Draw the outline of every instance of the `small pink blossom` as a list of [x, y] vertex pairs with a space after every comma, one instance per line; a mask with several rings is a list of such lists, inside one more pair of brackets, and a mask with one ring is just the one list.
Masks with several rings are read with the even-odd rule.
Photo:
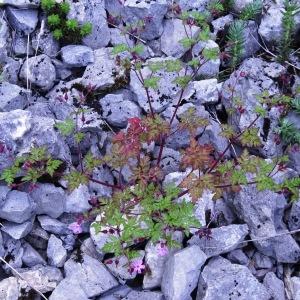
[[162, 243], [158, 243], [156, 247], [157, 252], [159, 256], [166, 256], [169, 252], [169, 250], [166, 244], [161, 242]]
[[137, 274], [141, 274], [143, 273], [145, 269], [145, 265], [143, 264], [143, 260], [141, 259], [137, 259], [139, 260], [135, 260], [130, 263], [130, 273], [136, 272]]
[[71, 223], [68, 227], [74, 234], [78, 234], [82, 233], [82, 229], [81, 224], [77, 223], [78, 222], [75, 222]]

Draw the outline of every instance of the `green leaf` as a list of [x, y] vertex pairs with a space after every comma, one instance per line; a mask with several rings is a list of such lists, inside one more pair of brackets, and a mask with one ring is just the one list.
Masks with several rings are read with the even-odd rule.
[[180, 45], [181, 43], [183, 47], [189, 49], [187, 48], [191, 48], [191, 47], [196, 44], [196, 40], [195, 39], [186, 37], [187, 38], [184, 38], [179, 41], [180, 43]]
[[57, 169], [61, 166], [62, 162], [63, 161], [57, 160], [49, 159], [46, 166], [46, 172], [52, 177]]
[[41, 3], [41, 5], [42, 9], [48, 12], [54, 8], [56, 4], [56, 1], [54, 0], [42, 0]]
[[149, 78], [144, 80], [144, 86], [147, 88], [151, 88], [155, 90], [158, 89], [158, 84], [160, 80], [160, 78], [158, 77], [151, 77]]
[[176, 72], [178, 73], [182, 68], [182, 62], [179, 60], [167, 60], [165, 64], [165, 68], [167, 72]]
[[71, 119], [66, 119], [65, 121], [58, 123], [55, 124], [55, 126], [63, 136], [68, 136], [72, 134], [75, 128], [75, 124], [73, 120]]
[[50, 15], [49, 15], [47, 19], [49, 25], [53, 27], [56, 27], [60, 25], [61, 21], [60, 17], [58, 16], [60, 15], [54, 14]]
[[85, 167], [88, 172], [92, 172], [94, 169], [102, 164], [102, 160], [94, 157], [91, 152], [88, 152], [84, 158], [84, 163]]
[[85, 136], [86, 135], [82, 132], [78, 132], [74, 134], [74, 137], [77, 144], [78, 142], [78, 144], [82, 142]]
[[92, 23], [88, 22], [84, 24], [80, 27], [80, 34], [83, 38], [84, 37], [92, 33]]
[[208, 60], [215, 60], [219, 58], [219, 48], [217, 47], [213, 48], [207, 48], [203, 49], [203, 50], [202, 54], [205, 59]]
[[139, 54], [137, 55], [142, 55], [144, 51], [144, 45], [140, 43], [135, 46], [136, 47], [131, 48], [131, 52], [134, 53]]
[[164, 67], [165, 69], [165, 62], [160, 61], [158, 62], [152, 62], [148, 64], [148, 68], [153, 72], [154, 72], [154, 73], [163, 69]]
[[70, 190], [73, 190], [77, 188], [82, 184], [83, 185], [87, 185], [89, 181], [88, 177], [85, 175], [77, 171], [72, 171], [71, 173], [67, 174], [64, 178], [67, 180], [68, 184]]
[[56, 40], [60, 40], [63, 36], [63, 31], [60, 29], [55, 29], [53, 32], [53, 36]]
[[240, 138], [242, 145], [250, 147], [257, 147], [261, 145], [261, 143], [260, 139], [258, 135], [258, 128], [250, 128], [246, 130], [245, 131]]
[[79, 22], [75, 19], [71, 19], [66, 21], [66, 25], [68, 29], [68, 30], [73, 31], [77, 30], [79, 26], [78, 23]]
[[255, 19], [258, 15], [262, 13], [263, 4], [261, 0], [254, 0], [252, 3], [248, 3], [242, 11], [240, 18], [242, 20], [251, 20], [249, 19], [255, 20]]
[[129, 50], [129, 47], [125, 44], [119, 44], [115, 46], [114, 46], [112, 50], [112, 54], [115, 55], [116, 55]]
[[265, 117], [267, 114], [267, 112], [262, 106], [258, 105], [255, 107], [255, 112], [262, 117]]
[[172, 82], [178, 85], [182, 88], [185, 88], [190, 82], [192, 78], [191, 76], [182, 76], [178, 77]]
[[70, 10], [70, 6], [69, 3], [64, 1], [65, 2], [60, 3], [59, 8], [60, 6], [60, 10], [65, 14], [68, 14]]
[[209, 26], [205, 26], [199, 34], [198, 39], [200, 41], [208, 41], [210, 39], [210, 35], [211, 35]]

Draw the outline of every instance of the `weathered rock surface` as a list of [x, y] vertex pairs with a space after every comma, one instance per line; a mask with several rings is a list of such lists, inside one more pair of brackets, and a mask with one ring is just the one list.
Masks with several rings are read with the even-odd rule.
[[247, 267], [235, 264], [231, 264], [228, 260], [220, 257], [216, 257], [209, 261], [208, 265], [204, 267], [203, 271], [200, 278], [196, 300], [214, 300], [227, 298], [228, 299], [242, 299], [265, 300], [270, 300], [271, 296], [268, 292], [264, 285], [261, 284], [251, 273]]
[[161, 285], [162, 291], [166, 299], [179, 300], [187, 300], [192, 299], [190, 294], [196, 286], [199, 278], [201, 266], [205, 263], [207, 256], [202, 252], [198, 246], [194, 245], [177, 252], [170, 257], [166, 263]]

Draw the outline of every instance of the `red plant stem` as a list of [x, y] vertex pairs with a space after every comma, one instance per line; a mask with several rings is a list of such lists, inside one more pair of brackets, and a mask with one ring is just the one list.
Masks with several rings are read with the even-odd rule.
[[122, 189], [122, 187], [118, 185], [113, 185], [99, 180], [92, 178], [94, 177], [89, 176], [89, 179], [93, 182], [97, 183], [101, 185], [115, 189], [123, 190]]
[[[223, 158], [224, 156], [231, 146], [231, 143], [228, 144], [228, 145], [211, 167], [210, 167], [206, 173], [211, 173], [220, 162]], [[257, 117], [251, 122], [249, 126], [235, 137], [231, 140], [235, 140], [242, 136], [245, 132], [247, 130], [252, 127], [259, 118], [261, 116], [257, 115]]]

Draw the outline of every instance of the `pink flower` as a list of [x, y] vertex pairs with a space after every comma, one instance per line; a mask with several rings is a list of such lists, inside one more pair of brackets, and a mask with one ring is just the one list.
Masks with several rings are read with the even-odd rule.
[[159, 256], [166, 256], [169, 252], [169, 250], [166, 244], [161, 242], [162, 243], [158, 243], [156, 247], [157, 252]]
[[67, 227], [75, 234], [79, 234], [82, 233], [82, 229], [81, 224], [79, 224], [76, 222], [72, 223]]
[[143, 264], [143, 260], [141, 259], [137, 259], [139, 260], [135, 260], [130, 263], [130, 273], [136, 272], [137, 274], [141, 274], [143, 273], [145, 269], [145, 265]]

